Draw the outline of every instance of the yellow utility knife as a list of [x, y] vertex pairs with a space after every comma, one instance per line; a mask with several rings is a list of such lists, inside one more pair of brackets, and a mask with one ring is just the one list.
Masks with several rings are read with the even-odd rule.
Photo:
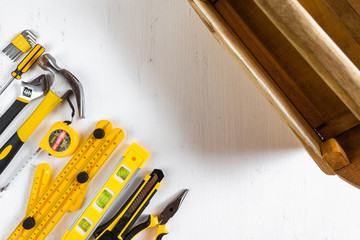
[[151, 174], [146, 176], [135, 191], [131, 196], [116, 214], [108, 222], [96, 229], [94, 235], [97, 240], [114, 240], [125, 239], [131, 228], [141, 214], [147, 206], [160, 187], [160, 183], [164, 176], [162, 171], [156, 168]]

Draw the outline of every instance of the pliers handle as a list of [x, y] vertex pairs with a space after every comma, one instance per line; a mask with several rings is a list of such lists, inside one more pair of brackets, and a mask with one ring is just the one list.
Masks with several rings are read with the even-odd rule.
[[165, 225], [162, 225], [159, 223], [158, 216], [149, 215], [149, 216], [146, 221], [138, 225], [131, 230], [126, 236], [123, 240], [131, 240], [138, 234], [143, 231], [153, 227], [157, 227], [156, 237], [155, 240], [161, 240], [163, 236], [164, 236], [168, 234], [168, 230], [167, 230]]

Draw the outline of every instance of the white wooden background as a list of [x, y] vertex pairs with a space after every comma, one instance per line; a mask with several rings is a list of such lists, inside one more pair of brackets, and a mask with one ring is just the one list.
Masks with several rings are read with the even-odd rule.
[[[0, 48], [4, 47], [19, 32], [27, 28], [34, 30], [40, 36], [39, 40], [58, 61], [59, 65], [68, 68], [83, 82], [86, 93], [86, 119], [75, 121], [73, 127], [85, 138], [94, 127], [97, 121], [103, 119], [111, 120], [115, 126], [123, 128], [127, 135], [123, 143], [92, 183], [86, 201], [95, 191], [102, 180], [131, 142], [138, 142], [153, 155], [138, 177], [142, 178], [154, 168], [161, 168], [166, 174], [162, 187], [147, 209], [145, 213], [158, 213], [182, 188], [189, 188], [190, 192], [179, 212], [168, 224], [170, 232], [166, 239], [179, 240], [227, 239], [242, 240], [295, 240], [299, 239], [328, 240], [359, 239], [360, 191], [337, 178], [324, 175], [303, 149], [294, 136], [209, 32], [186, 0], [69, 0], [57, 1], [35, 0], [1, 0], [0, 15]], [[35, 167], [27, 169], [8, 191], [0, 194], [0, 239], [6, 239], [23, 217]], [[64, 104], [46, 119], [20, 153], [9, 169], [0, 178], [1, 182], [33, 151], [47, 130], [54, 122], [69, 118], [68, 107]], [[66, 215], [47, 239], [59, 240], [79, 213], [75, 212]], [[11, 127], [0, 138], [1, 146], [37, 105], [38, 101], [28, 107]], [[0, 60], [1, 85], [7, 80], [15, 65], [2, 54]], [[54, 159], [43, 154], [33, 163], [49, 162], [57, 174], [69, 159]], [[4, 112], [16, 95], [15, 83], [0, 99], [0, 113]], [[29, 80], [41, 72], [38, 68], [25, 75], [24, 80]], [[154, 239], [154, 231], [149, 231], [136, 239]]]

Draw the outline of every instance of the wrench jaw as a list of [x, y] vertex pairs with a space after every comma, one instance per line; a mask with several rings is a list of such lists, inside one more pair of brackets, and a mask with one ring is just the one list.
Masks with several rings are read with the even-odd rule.
[[69, 96], [70, 92], [74, 94], [77, 102], [78, 114], [80, 118], [85, 118], [84, 109], [84, 93], [83, 88], [81, 83], [72, 73], [65, 69], [63, 69], [56, 64], [56, 59], [49, 54], [44, 54], [38, 59], [38, 64], [43, 70], [51, 72], [55, 77], [54, 82], [51, 89], [56, 95], [63, 99]]
[[21, 85], [21, 92], [19, 97], [29, 102], [41, 97], [45, 96], [48, 92], [52, 83], [53, 77], [53, 75], [49, 74], [43, 74], [41, 75], [30, 82], [22, 82]]

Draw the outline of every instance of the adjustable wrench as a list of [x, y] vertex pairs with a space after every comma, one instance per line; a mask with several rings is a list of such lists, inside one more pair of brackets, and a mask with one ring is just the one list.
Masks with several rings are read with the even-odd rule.
[[0, 136], [4, 131], [10, 124], [13, 120], [27, 104], [31, 101], [39, 98], [46, 95], [50, 88], [51, 83], [53, 76], [49, 74], [43, 74], [32, 81], [28, 83], [23, 81], [21, 84], [21, 91], [19, 96], [6, 112], [0, 117]]

